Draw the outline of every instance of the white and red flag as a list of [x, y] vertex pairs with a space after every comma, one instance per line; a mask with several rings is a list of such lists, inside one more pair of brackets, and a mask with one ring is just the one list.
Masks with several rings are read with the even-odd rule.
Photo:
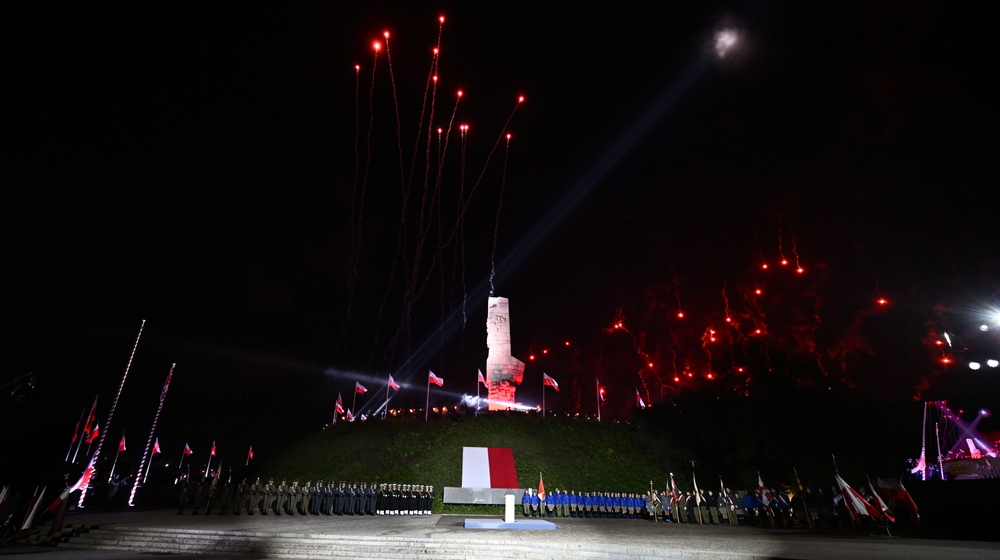
[[758, 494], [761, 500], [765, 506], [770, 506], [773, 499], [773, 494], [765, 487], [759, 472], [758, 473]]
[[357, 393], [363, 394], [367, 392], [367, 388], [362, 385], [358, 382], [356, 380], [356, 384], [355, 391]]
[[439, 377], [429, 370], [428, 383], [433, 383], [439, 386], [443, 386], [443, 382], [444, 382], [443, 378]]
[[341, 395], [339, 392], [335, 407], [335, 412], [339, 414], [342, 414], [346, 411], [343, 407]]
[[638, 390], [639, 389], [636, 389], [636, 393], [637, 405], [639, 408], [644, 409], [646, 408], [646, 405], [641, 396]]
[[508, 448], [463, 447], [462, 478], [462, 487], [471, 488], [515, 488], [519, 486], [512, 449]]
[[390, 373], [388, 383], [389, 387], [393, 389], [394, 391], [399, 389], [400, 387], [394, 380], [391, 374]]
[[118, 449], [119, 452], [126, 451], [126, 446], [125, 435], [123, 434], [119, 444]]
[[673, 473], [670, 473], [671, 492], [673, 496], [675, 503], [680, 497], [680, 492], [675, 479]]
[[[875, 518], [880, 518], [881, 514], [877, 509], [869, 503], [843, 480], [839, 474], [835, 474], [836, 481], [841, 490], [842, 496], [849, 512], [856, 522], [860, 522], [860, 516], [863, 515]], [[891, 517], [887, 517], [893, 521], [895, 520]]]
[[216, 443], [214, 439], [213, 442], [210, 453], [210, 456], [216, 456]]
[[543, 386], [552, 386], [555, 390], [559, 391], [559, 386], [556, 380], [547, 374], [548, 373], [543, 372]]
[[80, 434], [80, 426], [83, 419], [83, 415], [85, 414], [85, 408], [84, 411], [81, 411], [81, 415], [76, 423], [71, 441], [71, 443], [75, 443], [77, 441]]
[[33, 497], [31, 504], [29, 507], [29, 512], [20, 529], [18, 535], [21, 535], [32, 527], [42, 503], [47, 487], [43, 487], [40, 494]]
[[85, 441], [85, 443], [92, 443], [95, 439], [99, 437], [99, 423], [95, 422], [93, 428], [88, 437]]
[[544, 484], [543, 480], [542, 473], [540, 473], [540, 477], [537, 494], [540, 500], [544, 501], [546, 498], [546, 493], [544, 488]]
[[161, 453], [160, 444], [159, 446], [158, 438], [156, 438], [154, 442], [154, 444], [151, 455], [152, 454], [153, 455]]
[[876, 478], [877, 486], [876, 491], [885, 499], [903, 505], [906, 509], [912, 523], [918, 527], [922, 526], [919, 511], [911, 496], [900, 481], [895, 479], [884, 480], [881, 478]]
[[350, 409], [348, 409], [346, 415], [347, 419], [349, 422], [353, 422], [354, 421], [354, 417]]
[[98, 396], [95, 396], [95, 399], [92, 408], [88, 417], [87, 421], [84, 426], [84, 434], [89, 435], [96, 420], [96, 409], [98, 400]]
[[253, 454], [252, 444], [249, 448], [248, 455], [248, 460], [254, 458], [254, 452]]
[[482, 383], [484, 386], [488, 387], [488, 384], [486, 380], [481, 371], [482, 370], [477, 370], [478, 374], [478, 383]]
[[190, 447], [188, 443], [185, 443], [183, 454], [188, 456], [193, 454], [193, 452]]

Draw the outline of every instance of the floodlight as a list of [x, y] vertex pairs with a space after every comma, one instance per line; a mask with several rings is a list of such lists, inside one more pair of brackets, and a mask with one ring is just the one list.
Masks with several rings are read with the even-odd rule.
[[987, 365], [992, 368], [997, 368], [1000, 364], [997, 359], [990, 359], [988, 360], [987, 361]]
[[968, 363], [969, 368], [973, 370], [978, 370], [981, 368], [981, 364], [979, 362], [975, 362], [973, 361]]

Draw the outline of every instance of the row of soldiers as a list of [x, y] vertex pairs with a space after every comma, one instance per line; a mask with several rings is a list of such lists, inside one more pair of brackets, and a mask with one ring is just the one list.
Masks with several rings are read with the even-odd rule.
[[237, 516], [245, 509], [248, 516], [258, 512], [263, 515], [270, 513], [277, 515], [405, 515], [430, 515], [433, 502], [433, 487], [420, 485], [381, 484], [377, 488], [375, 483], [328, 483], [307, 481], [303, 486], [296, 480], [290, 484], [284, 479], [278, 485], [273, 478], [263, 484], [259, 478], [251, 484], [245, 479], [240, 483], [220, 482], [218, 478], [207, 477], [199, 482], [191, 481], [182, 485], [178, 515], [183, 514], [186, 507], [193, 506], [193, 514], [198, 515], [202, 507], [209, 516], [215, 508], [219, 508], [219, 515], [225, 515], [231, 504]]
[[563, 491], [557, 488], [551, 493], [542, 496], [534, 489], [527, 489], [522, 498], [522, 512], [525, 517], [603, 517], [634, 518], [643, 517], [645, 502], [642, 495], [635, 493], [601, 492], [585, 492], [577, 493], [573, 490]]

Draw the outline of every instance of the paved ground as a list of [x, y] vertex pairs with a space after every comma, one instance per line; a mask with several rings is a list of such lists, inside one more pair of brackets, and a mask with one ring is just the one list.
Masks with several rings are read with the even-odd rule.
[[[646, 521], [627, 519], [558, 519], [556, 531], [504, 531], [463, 529], [464, 515], [437, 515], [417, 517], [386, 517], [220, 516], [179, 516], [170, 511], [161, 511], [79, 514], [67, 516], [66, 523], [140, 527], [184, 528], [211, 530], [267, 531], [335, 535], [366, 535], [441, 539], [481, 537], [485, 540], [522, 543], [545, 542], [585, 543], [595, 545], [667, 549], [682, 557], [687, 553], [717, 553], [721, 556], [744, 555], [757, 557], [809, 560], [860, 560], [868, 558], [883, 558], [893, 560], [929, 559], [970, 560], [1000, 559], [1000, 542], [952, 541], [900, 537], [883, 538], [834, 530], [814, 531], [655, 524]], [[33, 547], [0, 548], [0, 555], [21, 555], [25, 558], [63, 560], [90, 559], [128, 560], [149, 559], [151, 555], [142, 553]], [[203, 559], [212, 557], [203, 555], [170, 555], [179, 559]]]

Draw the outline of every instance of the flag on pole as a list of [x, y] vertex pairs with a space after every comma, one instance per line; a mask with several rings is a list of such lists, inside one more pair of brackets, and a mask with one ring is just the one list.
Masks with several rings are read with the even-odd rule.
[[355, 393], [358, 393], [363, 394], [367, 392], [367, 388], [360, 384], [360, 383], [356, 381]]
[[765, 506], [770, 506], [773, 496], [764, 485], [761, 477], [758, 471], [758, 493], [762, 502], [763, 502]]
[[216, 456], [216, 443], [214, 439], [213, 442], [210, 453], [210, 456]]
[[348, 409], [346, 414], [347, 418], [347, 421], [352, 422], [354, 421], [354, 417], [350, 409]]
[[443, 382], [444, 382], [443, 378], [436, 376], [433, 372], [429, 370], [429, 374], [428, 381], [429, 383], [433, 383], [439, 386], [443, 386]]
[[919, 511], [911, 496], [900, 481], [893, 479], [885, 480], [881, 478], [876, 478], [877, 490], [885, 499], [902, 504], [906, 509], [912, 523], [917, 527], [921, 527], [921, 521]]
[[488, 384], [481, 371], [482, 370], [477, 370], [478, 374], [478, 382], [483, 384], [484, 386], [488, 387]]
[[252, 444], [249, 448], [248, 455], [248, 460], [254, 458], [254, 452], [253, 454]]
[[193, 452], [189, 446], [188, 443], [185, 443], [183, 454], [188, 456], [193, 454]]
[[540, 500], [544, 501], [546, 498], [546, 493], [544, 488], [544, 484], [543, 480], [542, 473], [540, 473], [540, 477], [537, 494]]
[[96, 409], [98, 400], [98, 396], [95, 396], [95, 399], [87, 421], [84, 426], [84, 434], [89, 435], [96, 420]]
[[390, 373], [388, 383], [389, 387], [395, 391], [399, 389], [400, 387], [394, 380], [391, 374]]
[[642, 409], [646, 409], [646, 405], [643, 400], [637, 388], [636, 390], [637, 406]]
[[889, 508], [882, 499], [878, 492], [872, 484], [870, 478], [868, 480], [869, 487], [872, 491], [871, 493], [874, 501], [873, 505], [878, 509], [885, 518], [894, 523], [896, 519], [891, 514]]
[[126, 451], [126, 446], [125, 435], [123, 434], [119, 444], [118, 450], [119, 452]]
[[696, 502], [700, 508], [701, 500], [701, 494], [697, 484], [696, 478], [696, 474], [693, 470], [692, 475], [692, 481], [693, 483]]
[[878, 519], [881, 515], [879, 511], [862, 497], [841, 478], [839, 474], [835, 474], [836, 481], [841, 490], [845, 505], [856, 522], [860, 522], [860, 516], [863, 515]]
[[160, 444], [159, 446], [158, 438], [156, 438], [154, 442], [154, 444], [151, 455], [152, 454], [153, 455], [161, 453]]
[[670, 473], [671, 492], [676, 503], [680, 498], [680, 492], [675, 479], [673, 473]]
[[[95, 439], [99, 437], [99, 423], [95, 422], [89, 436], [85, 441], [85, 443], [92, 443]], [[88, 449], [89, 451], [89, 446]]]
[[343, 407], [341, 395], [342, 394], [338, 393], [338, 397], [336, 402], [335, 411], [335, 412], [339, 414], [342, 414], [346, 411]]
[[553, 387], [557, 391], [559, 391], [559, 386], [556, 380], [551, 377], [547, 373], [543, 372], [543, 386], [547, 385]]
[[76, 422], [72, 438], [70, 443], [75, 443], [78, 439], [80, 429], [80, 425], [83, 419], [83, 415], [85, 414], [85, 408], [84, 411], [81, 411], [81, 415], [77, 422]]
[[18, 535], [20, 535], [31, 528], [41, 506], [47, 487], [43, 487], [41, 493], [37, 496], [37, 500], [33, 498], [32, 504], [29, 508], [30, 511], [19, 531]]

